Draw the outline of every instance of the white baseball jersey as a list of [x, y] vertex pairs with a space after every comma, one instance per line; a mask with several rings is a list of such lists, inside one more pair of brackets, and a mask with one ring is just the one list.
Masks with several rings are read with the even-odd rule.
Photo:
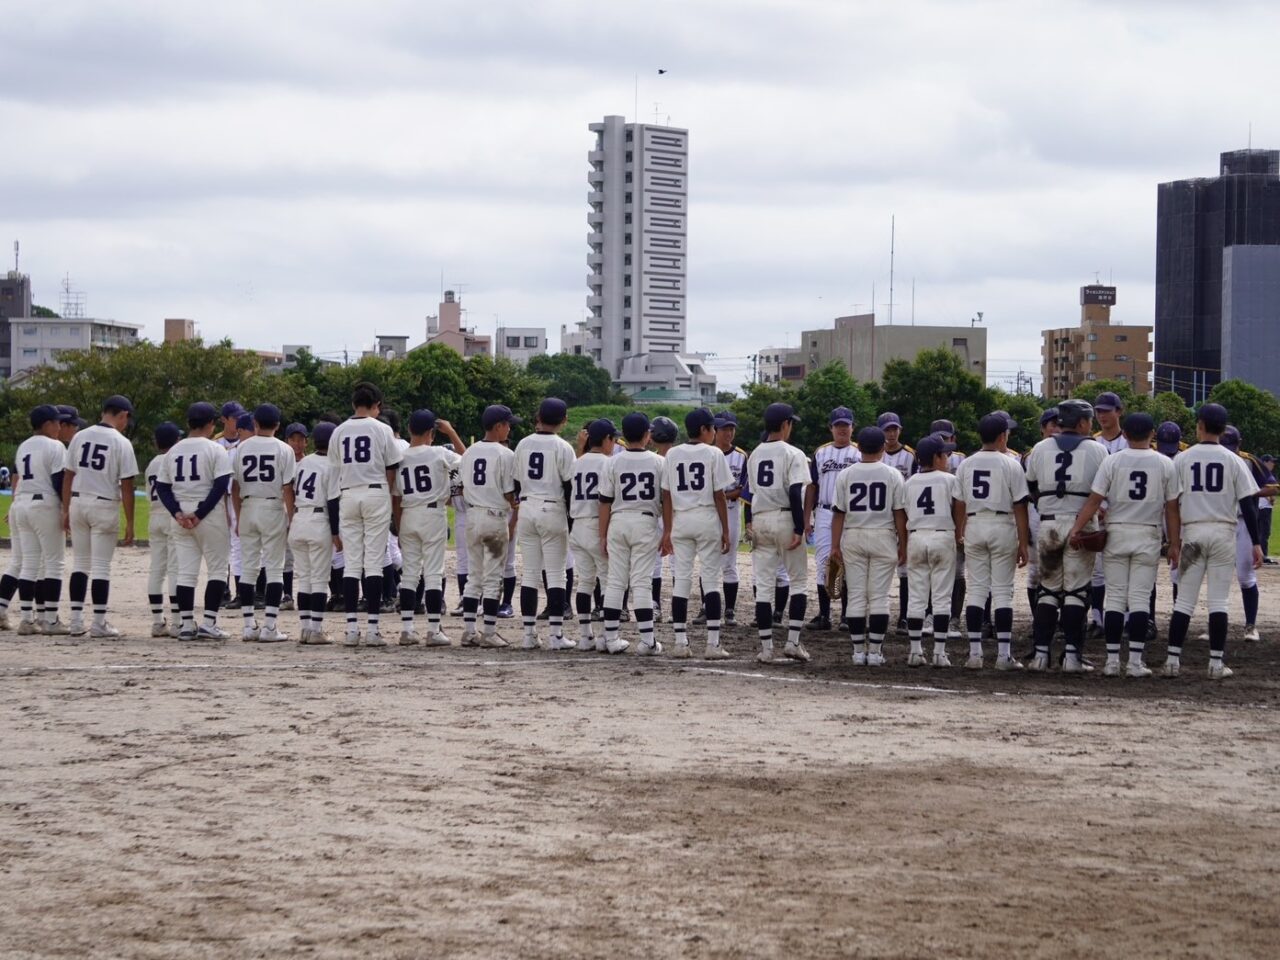
[[741, 448], [736, 446], [724, 454], [730, 472], [731, 480], [727, 489], [734, 490], [740, 487], [744, 478], [747, 460], [747, 453]]
[[55, 492], [51, 476], [64, 470], [66, 449], [57, 439], [41, 435], [35, 435], [24, 440], [17, 450], [15, 459], [19, 481], [16, 495], [23, 500], [40, 494], [46, 502], [60, 498], [61, 490]]
[[[1029, 499], [1027, 479], [1018, 460], [998, 451], [979, 450], [962, 463], [957, 476], [961, 498], [965, 501], [967, 513], [990, 511], [1000, 513], [1011, 513], [1015, 504]], [[1070, 510], [1073, 514], [1084, 504], [1082, 499]]]
[[899, 469], [875, 460], [853, 464], [840, 473], [837, 480], [833, 511], [845, 513], [844, 529], [892, 529], [895, 525], [894, 510], [905, 509], [905, 482]]
[[810, 471], [807, 458], [803, 452], [788, 442], [778, 440], [761, 443], [753, 450], [747, 462], [747, 469], [751, 484], [751, 501], [753, 514], [770, 510], [786, 510], [790, 509], [789, 488], [795, 484], [801, 484], [802, 490], [810, 481]]
[[688, 442], [671, 448], [666, 457], [657, 459], [662, 466], [661, 488], [669, 492], [674, 512], [715, 505], [715, 492], [727, 490], [731, 482], [727, 458], [718, 448], [709, 444]]
[[952, 504], [956, 500], [962, 499], [958, 479], [949, 472], [931, 470], [915, 474], [906, 481], [904, 492], [907, 515], [907, 526], [910, 531], [955, 531], [955, 526]]
[[1206, 521], [1236, 524], [1239, 500], [1258, 493], [1258, 488], [1245, 461], [1219, 443], [1199, 443], [1179, 453], [1172, 461], [1177, 473], [1181, 519], [1183, 524]]
[[891, 452], [885, 449], [881, 460], [884, 464], [898, 470], [904, 481], [916, 471], [916, 460], [913, 448], [902, 444], [896, 451]]
[[155, 489], [155, 485], [160, 476], [165, 454], [156, 454], [148, 464], [144, 472], [144, 476], [147, 486], [148, 498], [151, 504], [153, 516], [156, 509], [165, 510], [160, 504]]
[[1125, 447], [1107, 457], [1092, 482], [1092, 492], [1100, 495], [1110, 503], [1105, 522], [1110, 526], [1116, 524], [1140, 524], [1159, 527], [1163, 523], [1165, 502], [1177, 499], [1179, 494], [1178, 476], [1173, 462], [1153, 449], [1132, 449]]
[[398, 464], [402, 457], [401, 449], [393, 432], [389, 426], [371, 417], [352, 417], [336, 427], [330, 439], [327, 456], [336, 473], [337, 483], [340, 490], [357, 487], [366, 487], [386, 483], [386, 470]]
[[613, 458], [595, 451], [586, 453], [575, 462], [572, 482], [572, 498], [570, 504], [570, 515], [574, 520], [594, 519], [599, 517], [599, 505], [600, 487], [603, 477], [609, 470]]
[[175, 499], [183, 504], [199, 505], [209, 495], [217, 478], [231, 475], [232, 471], [229, 454], [221, 445], [205, 437], [188, 437], [179, 441], [164, 455], [158, 478], [159, 482], [171, 485]]
[[1060, 514], [1071, 517], [1078, 513], [1090, 493], [1093, 480], [1107, 455], [1106, 449], [1091, 438], [1085, 438], [1072, 449], [1062, 449], [1056, 436], [1040, 440], [1026, 458], [1025, 472], [1028, 483], [1038, 483], [1039, 498], [1037, 508], [1042, 518]]
[[112, 427], [99, 423], [77, 432], [66, 449], [64, 465], [67, 470], [75, 471], [71, 490], [82, 495], [114, 500], [120, 499], [120, 481], [137, 476], [138, 468], [133, 447], [124, 435]]
[[1118, 433], [1116, 437], [1108, 439], [1100, 432], [1093, 434], [1093, 438], [1101, 444], [1109, 455], [1129, 448], [1128, 440], [1122, 432]]
[[811, 464], [810, 478], [817, 486], [817, 502], [819, 507], [829, 509], [834, 501], [837, 477], [842, 470], [854, 463], [861, 462], [861, 453], [853, 443], [840, 448], [833, 443], [825, 443], [815, 450]]
[[401, 498], [402, 510], [424, 504], [443, 503], [449, 496], [451, 488], [451, 478], [462, 458], [451, 447], [423, 444], [407, 448], [397, 470], [397, 481], [393, 493]]
[[482, 440], [471, 445], [463, 455], [458, 469], [463, 487], [463, 495], [468, 508], [477, 507], [484, 509], [507, 510], [511, 508], [506, 496], [514, 492], [515, 484], [516, 458], [513, 451], [503, 443]]
[[[661, 504], [661, 492], [664, 482], [665, 459], [654, 452], [626, 450], [612, 458], [601, 478], [599, 496], [611, 500], [611, 514], [639, 511], [658, 514]], [[699, 491], [711, 496], [709, 463], [716, 462], [727, 473], [725, 459], [718, 449], [706, 444], [694, 445], [714, 455], [714, 462], [709, 459], [685, 462], [702, 468]], [[691, 469], [686, 474], [686, 480], [691, 482], [695, 474]]]
[[965, 455], [957, 450], [948, 455], [948, 470], [953, 474], [957, 473], [961, 464], [965, 459]]
[[335, 482], [336, 476], [327, 454], [311, 453], [297, 463], [294, 481], [295, 495], [295, 508], [300, 509], [307, 507], [326, 507], [328, 501], [339, 497], [339, 491]]
[[242, 441], [231, 455], [233, 477], [239, 487], [241, 498], [279, 498], [285, 485], [293, 483], [297, 463], [292, 447], [275, 437], [255, 436]]
[[516, 479], [520, 486], [520, 497], [557, 501], [564, 501], [564, 484], [570, 482], [574, 473], [575, 456], [573, 448], [556, 434], [535, 433], [522, 438], [515, 449], [516, 465]]

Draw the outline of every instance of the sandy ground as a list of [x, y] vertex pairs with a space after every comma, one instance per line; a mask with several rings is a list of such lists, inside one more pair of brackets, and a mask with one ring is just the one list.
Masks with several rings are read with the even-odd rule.
[[[0, 785], [0, 955], [88, 957], [1275, 957], [1280, 926], [1280, 643], [1231, 644], [1232, 681], [1209, 684], [1202, 643], [1186, 650], [1187, 675], [1174, 681], [1127, 681], [906, 669], [903, 640], [889, 644], [891, 667], [854, 670], [839, 634], [813, 637], [814, 664], [762, 671], [747, 630], [726, 637], [738, 657], [723, 664], [595, 655], [241, 644], [189, 645], [146, 637], [145, 549], [119, 552], [111, 618], [133, 638], [116, 642], [0, 635]], [[1280, 639], [1280, 575], [1264, 570], [1263, 633]]]

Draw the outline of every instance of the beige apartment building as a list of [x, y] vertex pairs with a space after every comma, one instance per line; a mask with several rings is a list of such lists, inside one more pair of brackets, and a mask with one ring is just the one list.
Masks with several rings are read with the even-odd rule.
[[1081, 321], [1078, 327], [1047, 329], [1043, 331], [1042, 359], [1043, 395], [1050, 399], [1066, 397], [1092, 381], [1112, 379], [1130, 383], [1136, 393], [1150, 393], [1152, 326], [1111, 324], [1111, 308], [1116, 304], [1116, 287], [1088, 284], [1080, 289]]

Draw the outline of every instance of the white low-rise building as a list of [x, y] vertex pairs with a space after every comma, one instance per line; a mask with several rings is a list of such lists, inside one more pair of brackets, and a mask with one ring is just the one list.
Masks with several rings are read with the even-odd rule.
[[141, 326], [107, 319], [24, 317], [10, 321], [12, 348], [12, 375], [43, 365], [57, 365], [60, 354], [71, 351], [110, 350], [136, 343]]
[[505, 357], [524, 366], [534, 356], [544, 355], [547, 351], [547, 336], [545, 327], [525, 327], [499, 326], [496, 331], [494, 340], [496, 357]]

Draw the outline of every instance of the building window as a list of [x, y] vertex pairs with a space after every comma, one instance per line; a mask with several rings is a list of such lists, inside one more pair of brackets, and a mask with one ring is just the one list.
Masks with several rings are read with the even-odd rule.
[[520, 338], [517, 336], [507, 336], [505, 340], [507, 348], [518, 348], [520, 345]]
[[624, 178], [624, 182], [628, 184], [633, 183], [633, 176], [631, 172], [626, 172]]
[[527, 348], [538, 348], [540, 344], [538, 336], [528, 336], [524, 338], [524, 346]]
[[629, 338], [623, 340], [623, 346], [625, 351], [629, 351], [631, 348], [631, 341]]
[[625, 132], [625, 142], [632, 142], [634, 138], [634, 134], [632, 129], [627, 129]]
[[574, 355], [582, 355], [582, 349], [581, 345], [574, 345]]
[[625, 295], [623, 305], [625, 307], [632, 307], [632, 299], [630, 295]]
[[953, 338], [952, 344], [953, 348], [967, 348], [967, 338]]
[[624, 224], [628, 224], [628, 225], [632, 223], [632, 214], [627, 212], [624, 216]]
[[630, 191], [625, 193], [624, 202], [627, 204], [631, 204], [633, 201], [633, 195]]
[[632, 287], [632, 274], [624, 274], [624, 287]]
[[23, 348], [22, 353], [24, 357], [36, 357], [38, 353], [37, 348]]
[[814, 340], [811, 340], [811, 348], [815, 348], [815, 350], [818, 346], [818, 342], [816, 339], [812, 339]]
[[1097, 353], [1088, 353], [1085, 358], [1089, 361], [1097, 361]]
[[629, 163], [633, 161], [633, 151], [627, 150], [625, 156], [625, 161]]
[[37, 333], [37, 328], [34, 326], [25, 326], [21, 329], [24, 336], [35, 336]]
[[631, 317], [625, 317], [623, 321], [623, 326], [624, 330], [631, 330]]
[[633, 241], [633, 237], [631, 233], [624, 234], [624, 245], [632, 245]]
[[1091, 372], [1086, 375], [1086, 380], [1093, 381], [1097, 379], [1096, 373]]
[[1113, 358], [1117, 361], [1122, 361], [1126, 362], [1130, 360], [1130, 356], [1123, 354], [1116, 354]]
[[624, 257], [624, 266], [632, 266], [632, 255], [627, 253]]
[[1116, 334], [1115, 337], [1115, 342], [1127, 342], [1129, 336], [1125, 335]]

